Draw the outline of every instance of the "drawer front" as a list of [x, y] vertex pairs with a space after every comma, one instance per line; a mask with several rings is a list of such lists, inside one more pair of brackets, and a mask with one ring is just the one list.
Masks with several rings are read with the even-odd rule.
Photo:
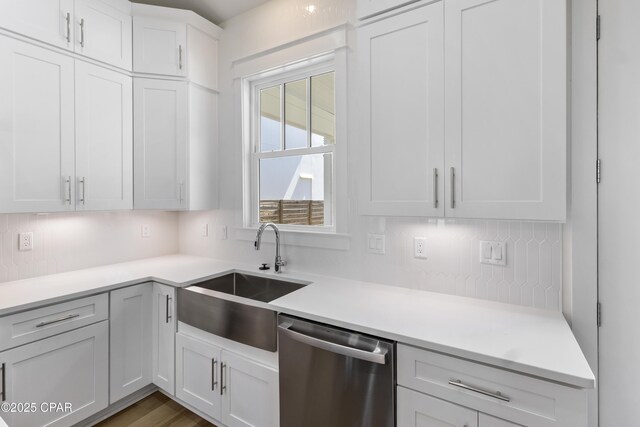
[[434, 396], [505, 419], [528, 426], [558, 426], [569, 427], [586, 425], [586, 395], [585, 391], [473, 362], [405, 345], [398, 344], [398, 384]]
[[0, 318], [0, 351], [42, 339], [54, 335], [108, 319], [108, 297], [106, 293], [94, 296], [80, 299], [32, 310]]

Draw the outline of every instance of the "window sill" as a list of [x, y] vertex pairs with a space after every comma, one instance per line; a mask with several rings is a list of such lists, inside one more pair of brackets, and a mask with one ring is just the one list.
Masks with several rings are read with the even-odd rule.
[[[322, 232], [285, 230], [280, 230], [281, 240], [281, 245], [290, 246], [307, 247], [346, 251], [350, 249], [351, 235], [347, 234]], [[242, 241], [255, 241], [257, 228], [245, 228], [236, 228], [236, 239]], [[275, 236], [272, 230], [266, 230], [261, 241], [268, 243], [275, 243]]]

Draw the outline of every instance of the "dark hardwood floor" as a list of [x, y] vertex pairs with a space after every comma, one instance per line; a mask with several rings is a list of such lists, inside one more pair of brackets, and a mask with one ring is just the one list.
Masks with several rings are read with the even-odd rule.
[[96, 427], [215, 427], [215, 426], [187, 409], [178, 404], [160, 392], [155, 392], [131, 406], [96, 425]]

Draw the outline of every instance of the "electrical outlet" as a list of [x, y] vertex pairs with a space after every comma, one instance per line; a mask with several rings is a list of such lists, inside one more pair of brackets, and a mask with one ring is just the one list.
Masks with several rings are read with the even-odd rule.
[[22, 251], [29, 251], [33, 250], [33, 232], [22, 232], [24, 233], [19, 233], [19, 250]]
[[426, 251], [426, 238], [422, 237], [414, 237], [414, 257], [416, 258], [425, 259], [427, 258]]
[[220, 232], [219, 236], [220, 240], [227, 240], [228, 236], [228, 231], [227, 226], [223, 226], [220, 228]]
[[201, 236], [204, 237], [208, 237], [209, 235], [209, 224], [204, 224], [202, 227], [201, 232]]
[[141, 229], [141, 237], [146, 238], [147, 238], [151, 237], [151, 229], [149, 225], [147, 224], [142, 224]]

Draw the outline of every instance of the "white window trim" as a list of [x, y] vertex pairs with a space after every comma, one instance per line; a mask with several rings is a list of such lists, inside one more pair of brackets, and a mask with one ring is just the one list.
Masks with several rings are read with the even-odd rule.
[[[243, 130], [243, 223], [240, 235], [247, 234], [242, 230], [255, 230], [258, 226], [258, 210], [259, 206], [257, 166], [255, 168], [254, 137], [256, 130], [256, 122], [259, 112], [251, 108], [260, 108], [255, 101], [255, 88], [270, 76], [278, 76], [264, 86], [274, 86], [279, 81], [289, 81], [294, 76], [302, 74], [307, 75], [310, 70], [323, 70], [335, 72], [336, 136], [336, 144], [327, 147], [316, 147], [304, 149], [305, 154], [317, 148], [322, 152], [333, 152], [332, 206], [333, 224], [329, 226], [278, 225], [283, 232], [296, 232], [295, 245], [328, 247], [333, 245], [316, 244], [324, 240], [316, 237], [320, 235], [335, 236], [342, 241], [347, 237], [348, 206], [347, 187], [347, 71], [347, 50], [341, 46], [333, 51], [293, 61], [282, 66], [247, 76], [241, 79]], [[296, 155], [296, 150], [288, 150], [286, 155]], [[304, 235], [311, 238], [305, 240]], [[348, 244], [339, 246], [348, 247]]]

